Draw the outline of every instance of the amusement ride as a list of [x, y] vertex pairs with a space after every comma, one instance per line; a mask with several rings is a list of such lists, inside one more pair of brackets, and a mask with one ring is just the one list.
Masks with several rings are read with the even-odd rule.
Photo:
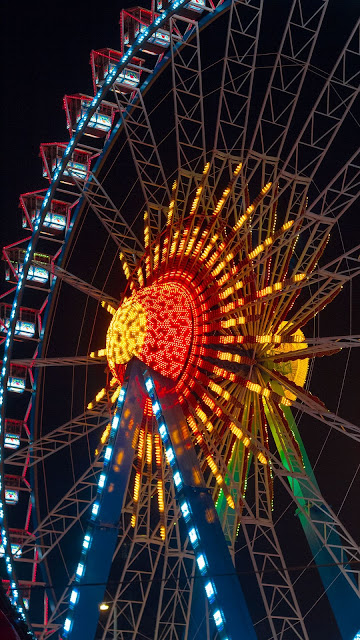
[[[360, 336], [351, 330], [360, 254], [359, 237], [354, 239], [360, 182], [359, 131], [360, 19], [333, 49], [323, 69], [317, 65], [327, 18], [328, 0], [292, 0], [276, 17], [268, 0], [152, 0], [152, 6], [121, 9], [119, 46], [90, 52], [94, 96], [80, 93], [63, 97], [70, 141], [40, 144], [43, 172], [49, 187], [20, 195], [23, 237], [2, 249], [6, 283], [0, 300], [1, 372], [1, 500], [0, 509], [2, 578], [13, 606], [38, 640], [171, 640], [320, 639], [323, 616], [329, 616], [336, 639], [355, 640], [360, 634], [360, 551], [353, 531], [341, 521], [341, 508], [356, 487], [360, 428], [338, 411]], [[332, 483], [343, 484], [339, 508], [331, 505], [313, 470], [325, 457], [332, 438], [341, 451], [332, 462]], [[321, 375], [341, 400], [324, 403], [316, 379]], [[321, 450], [317, 460], [311, 444]]]

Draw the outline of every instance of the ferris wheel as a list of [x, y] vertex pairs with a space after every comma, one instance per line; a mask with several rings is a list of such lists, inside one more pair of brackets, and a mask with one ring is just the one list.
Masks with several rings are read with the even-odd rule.
[[37, 639], [211, 640], [320, 638], [325, 619], [336, 629], [332, 638], [356, 639], [360, 630], [360, 554], [354, 522], [342, 523], [342, 509], [359, 487], [358, 464], [360, 429], [340, 401], [351, 398], [351, 372], [360, 337], [353, 329], [360, 247], [355, 221], [360, 187], [359, 130], [360, 20], [324, 55], [328, 1], [293, 0], [277, 16], [264, 0], [160, 0], [148, 7], [121, 10], [119, 49], [93, 50], [90, 58], [95, 95], [65, 95], [64, 105], [71, 142], [43, 143], [40, 148], [48, 188], [19, 196], [25, 237], [4, 248], [5, 290], [0, 301], [0, 334], [3, 347], [1, 382], [1, 563], [10, 599]]

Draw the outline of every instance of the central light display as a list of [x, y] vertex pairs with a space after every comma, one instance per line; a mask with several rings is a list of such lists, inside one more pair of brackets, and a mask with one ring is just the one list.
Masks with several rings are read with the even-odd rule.
[[178, 379], [186, 363], [191, 345], [193, 321], [192, 322], [191, 298], [183, 286], [173, 283], [165, 283], [152, 285], [132, 294], [130, 298], [126, 299], [114, 315], [108, 330], [106, 344], [106, 354], [110, 368], [116, 378], [120, 379], [119, 365], [127, 364], [134, 356], [140, 359], [148, 366], [165, 376], [174, 380]]
[[[308, 368], [308, 346], [301, 328], [310, 319], [309, 311], [302, 316], [294, 305], [321, 253], [322, 245], [304, 272], [299, 264], [295, 270], [296, 224], [287, 213], [279, 227], [276, 223], [276, 210], [271, 203], [276, 198], [278, 186], [266, 183], [251, 204], [247, 186], [241, 198], [236, 190], [241, 184], [242, 165], [234, 162], [230, 170], [228, 187], [210, 198], [208, 194], [211, 165], [207, 164], [192, 189], [192, 198], [183, 203], [181, 185], [174, 181], [164, 228], [160, 234], [154, 233], [148, 212], [144, 211], [144, 251], [136, 262], [121, 251], [119, 257], [128, 284], [118, 309], [105, 301], [101, 304], [112, 316], [106, 338], [106, 347], [92, 353], [91, 357], [106, 358], [113, 376], [87, 407], [92, 410], [97, 402], [116, 402], [128, 363], [134, 358], [141, 360], [149, 371], [155, 371], [173, 382], [173, 390], [184, 414], [203, 469], [208, 474], [223, 513], [234, 507], [246, 490], [247, 470], [252, 456], [264, 465], [269, 494], [273, 496], [271, 463], [269, 457], [268, 416], [275, 420], [285, 442], [295, 442], [291, 427], [285, 420], [284, 407], [290, 407], [300, 392], [317, 402], [304, 387]], [[131, 525], [137, 527], [143, 479], [156, 471], [160, 537], [165, 538], [164, 502], [165, 488], [163, 452], [156, 423], [150, 405], [146, 403], [142, 421], [135, 428], [132, 445], [135, 451], [136, 469], [131, 489], [133, 498]], [[230, 489], [228, 472], [235, 464], [238, 470], [240, 484], [235, 492]], [[266, 207], [269, 218], [266, 226], [257, 228], [260, 209]], [[100, 445], [105, 444], [108, 437], [105, 429]], [[302, 453], [294, 443], [300, 465]], [[172, 449], [166, 454], [171, 465]], [[317, 314], [318, 306], [310, 313]]]

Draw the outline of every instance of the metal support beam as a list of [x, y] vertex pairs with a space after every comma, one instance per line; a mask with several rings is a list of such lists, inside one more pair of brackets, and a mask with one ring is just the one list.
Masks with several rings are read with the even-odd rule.
[[[93, 298], [107, 303], [116, 308], [119, 306], [119, 301], [109, 296], [95, 287], [78, 277], [53, 263], [48, 265], [43, 263], [39, 263], [42, 267], [54, 276], [69, 284], [78, 290]], [[31, 261], [34, 265], [38, 264], [35, 260]]]
[[112, 423], [113, 438], [110, 438], [104, 457], [104, 469], [99, 479], [97, 499], [93, 506], [90, 525], [84, 539], [83, 553], [77, 568], [78, 590], [74, 590], [75, 595], [69, 598], [73, 610], [65, 622], [65, 636], [72, 639], [93, 640], [98, 622], [99, 612], [98, 605], [102, 601], [111, 566], [117, 538], [120, 518], [126, 493], [134, 455], [132, 440], [136, 425], [141, 422], [144, 409], [145, 396], [141, 387], [139, 369], [134, 362], [130, 369], [125, 399], [120, 394], [116, 411]]
[[299, 478], [288, 477], [288, 481], [295, 500], [299, 507], [298, 515], [320, 575], [322, 581], [343, 638], [353, 638], [359, 626], [359, 580], [357, 563], [358, 559], [358, 550], [354, 549], [354, 544], [346, 536], [335, 516], [322, 497], [315, 478], [295, 421], [289, 408], [283, 407], [284, 415], [300, 446], [304, 465], [304, 469], [300, 467], [296, 456], [291, 454], [289, 443], [285, 452], [277, 434], [272, 413], [265, 404], [265, 409], [268, 421], [280, 452], [284, 465], [299, 473]]
[[102, 364], [106, 365], [106, 362], [103, 357], [75, 356], [47, 358], [37, 358], [35, 356], [32, 358], [26, 358], [12, 359], [11, 362], [14, 365], [18, 365], [41, 368], [50, 366], [53, 367], [74, 366], [98, 364]]
[[173, 382], [157, 374], [146, 372], [144, 375], [146, 388], [152, 400], [154, 414], [157, 419], [167, 458], [172, 468], [177, 497], [195, 553], [198, 567], [201, 574], [211, 611], [220, 640], [256, 639], [256, 637], [242, 590], [233, 565], [229, 550], [211, 494], [205, 484], [197, 457], [192, 443], [186, 420], [173, 388]]

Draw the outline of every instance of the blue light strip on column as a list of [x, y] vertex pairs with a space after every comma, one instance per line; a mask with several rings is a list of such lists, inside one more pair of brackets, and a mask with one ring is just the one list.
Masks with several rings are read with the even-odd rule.
[[[100, 515], [101, 507], [101, 499], [103, 490], [106, 485], [110, 461], [117, 430], [119, 425], [122, 406], [126, 395], [126, 385], [121, 390], [117, 401], [116, 410], [112, 420], [110, 434], [107, 446], [104, 455], [104, 465], [98, 481], [97, 495], [91, 511], [90, 521], [83, 539], [81, 556], [75, 572], [75, 583], [79, 584], [82, 578], [85, 573], [87, 557], [92, 542], [93, 530], [96, 521]], [[71, 592], [69, 602], [69, 612], [63, 626], [62, 639], [67, 638], [72, 629], [72, 613], [80, 600], [80, 592], [78, 586], [75, 585]]]
[[[205, 591], [216, 627], [219, 632], [224, 631], [226, 621], [223, 613], [217, 602], [217, 596], [215, 584], [210, 577], [206, 580], [208, 572], [208, 566], [206, 556], [202, 549], [201, 541], [194, 521], [190, 505], [184, 496], [182, 490], [184, 487], [183, 479], [179, 469], [171, 443], [168, 428], [166, 424], [152, 379], [147, 372], [145, 376], [145, 386], [151, 400], [153, 411], [157, 421], [160, 435], [165, 448], [165, 453], [168, 461], [172, 469], [176, 495], [187, 529], [189, 538], [195, 553], [196, 560], [199, 570], [205, 581]], [[231, 640], [229, 636], [221, 635], [222, 640]]]

